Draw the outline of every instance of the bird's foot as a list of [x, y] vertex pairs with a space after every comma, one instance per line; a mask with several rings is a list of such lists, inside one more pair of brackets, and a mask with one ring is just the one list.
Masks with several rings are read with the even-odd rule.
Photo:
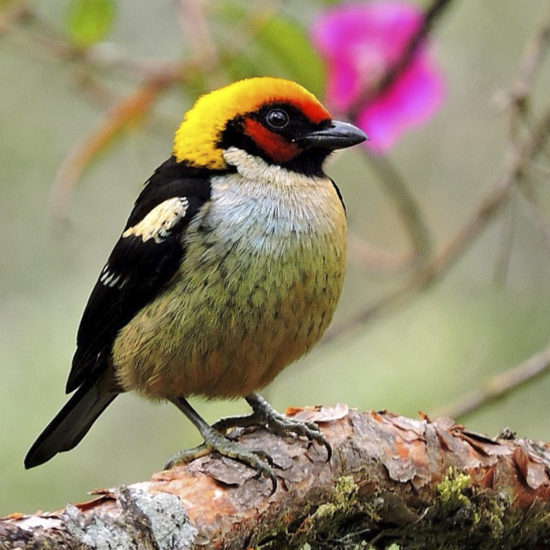
[[184, 449], [179, 451], [168, 460], [163, 467], [164, 470], [168, 470], [181, 465], [186, 464], [198, 458], [205, 456], [212, 451], [204, 444], [199, 445], [190, 449]]
[[215, 423], [212, 427], [219, 432], [226, 433], [229, 429], [237, 427], [247, 427], [253, 425], [265, 425], [274, 433], [278, 435], [285, 435], [289, 432], [305, 437], [311, 441], [315, 441], [326, 448], [327, 454], [327, 463], [332, 455], [332, 449], [329, 443], [320, 431], [317, 425], [311, 422], [300, 421], [288, 418], [277, 411], [264, 399], [258, 394], [253, 393], [245, 398], [254, 411], [249, 415], [224, 418]]
[[165, 465], [163, 469], [170, 469], [176, 466], [188, 463], [197, 458], [203, 457], [213, 451], [221, 455], [238, 461], [248, 466], [257, 471], [257, 477], [262, 475], [271, 480], [272, 484], [272, 494], [276, 491], [277, 485], [277, 480], [272, 468], [273, 462], [270, 456], [264, 451], [260, 449], [246, 449], [237, 443], [228, 439], [217, 431], [211, 428], [210, 430], [203, 432], [204, 443], [194, 448], [186, 450], [182, 450], [175, 454]]
[[270, 430], [279, 435], [285, 435], [288, 431], [305, 437], [311, 441], [315, 441], [326, 448], [327, 454], [327, 462], [331, 460], [332, 450], [331, 446], [319, 429], [317, 425], [311, 422], [300, 421], [289, 418], [275, 410], [267, 401], [257, 394], [253, 393], [246, 397], [247, 401], [253, 409], [256, 414], [266, 423]]
[[238, 443], [228, 439], [218, 431], [214, 429], [201, 417], [184, 397], [174, 397], [171, 401], [185, 414], [198, 429], [204, 439], [204, 443], [196, 448], [178, 452], [165, 466], [165, 470], [181, 464], [187, 463], [197, 458], [204, 456], [212, 451], [245, 464], [258, 472], [257, 477], [263, 475], [272, 481], [272, 495], [277, 487], [277, 480], [271, 467], [273, 463], [272, 459], [265, 451], [258, 449], [243, 449]]

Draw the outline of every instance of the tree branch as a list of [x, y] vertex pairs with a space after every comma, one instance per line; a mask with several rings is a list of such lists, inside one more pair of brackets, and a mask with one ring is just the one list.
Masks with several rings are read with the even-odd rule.
[[420, 205], [408, 188], [407, 183], [387, 156], [370, 154], [366, 149], [361, 149], [369, 162], [370, 168], [374, 171], [383, 184], [385, 192], [395, 207], [397, 214], [403, 225], [410, 242], [410, 246], [413, 252], [410, 256], [411, 263], [425, 263], [428, 259], [432, 250], [432, 237], [424, 219]]
[[299, 439], [282, 439], [262, 429], [238, 429], [236, 434], [245, 447], [265, 449], [273, 458], [280, 486], [272, 496], [270, 481], [255, 478], [254, 472], [239, 463], [210, 454], [185, 466], [155, 474], [150, 481], [95, 492], [96, 499], [51, 513], [15, 514], [0, 521], [0, 549], [13, 548], [196, 548], [255, 549], [300, 548], [306, 543], [317, 549], [347, 548], [368, 543], [382, 549], [392, 542], [415, 548], [546, 548], [550, 541], [550, 445], [523, 439], [492, 439], [469, 431], [444, 417], [433, 422], [424, 416], [415, 420], [384, 412], [359, 413], [341, 404], [331, 408], [294, 409], [286, 412], [294, 417], [318, 422], [334, 450], [331, 462], [327, 464], [325, 450]]
[[455, 417], [462, 417], [504, 398], [512, 392], [542, 376], [548, 373], [550, 366], [550, 345], [528, 359], [512, 368], [487, 379], [482, 387], [460, 397], [454, 402], [447, 405], [436, 411], [436, 415], [451, 415]]

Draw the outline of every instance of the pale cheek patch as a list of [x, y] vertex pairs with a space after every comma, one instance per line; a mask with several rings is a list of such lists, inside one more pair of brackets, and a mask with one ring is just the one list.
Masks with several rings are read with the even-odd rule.
[[169, 234], [174, 227], [185, 215], [189, 206], [189, 200], [185, 197], [177, 197], [172, 199], [165, 201], [158, 205], [137, 224], [124, 232], [122, 236], [124, 239], [131, 236], [140, 237], [145, 242], [152, 239], [158, 244], [162, 242]]

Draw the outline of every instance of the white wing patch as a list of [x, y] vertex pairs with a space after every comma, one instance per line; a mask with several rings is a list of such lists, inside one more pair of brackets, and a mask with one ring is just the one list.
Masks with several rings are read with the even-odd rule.
[[100, 275], [100, 282], [104, 285], [110, 287], [122, 288], [127, 283], [128, 279], [125, 278], [123, 279], [121, 274], [117, 274], [110, 271], [109, 264], [106, 264], [103, 269]]
[[138, 223], [134, 226], [127, 229], [122, 235], [123, 239], [131, 236], [140, 237], [145, 242], [152, 239], [157, 243], [161, 242], [168, 236], [170, 231], [185, 215], [189, 206], [189, 200], [185, 197], [176, 197], [165, 201], [155, 207]]

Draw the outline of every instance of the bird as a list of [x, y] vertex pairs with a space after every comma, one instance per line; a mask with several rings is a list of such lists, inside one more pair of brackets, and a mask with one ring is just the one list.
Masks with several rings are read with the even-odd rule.
[[[175, 131], [172, 155], [157, 168], [141, 190], [125, 226], [91, 292], [77, 332], [76, 347], [65, 391], [73, 395], [32, 445], [25, 458], [25, 468], [37, 467], [59, 453], [75, 448], [109, 404], [121, 393], [132, 391], [155, 401], [170, 401], [179, 408], [198, 429], [205, 442], [199, 447], [177, 453], [165, 467], [171, 467], [213, 451], [246, 464], [276, 482], [269, 455], [258, 449], [248, 450], [226, 435], [236, 425], [262, 424], [277, 434], [291, 433], [325, 445], [330, 459], [330, 446], [315, 424], [284, 417], [256, 392], [270, 383], [282, 369], [309, 351], [324, 333], [332, 318], [343, 287], [346, 251], [346, 213], [340, 190], [323, 170], [325, 160], [335, 150], [359, 144], [368, 136], [351, 123], [336, 121], [314, 95], [293, 81], [268, 76], [243, 79], [200, 96]], [[248, 416], [229, 418], [210, 426], [187, 400], [194, 396], [229, 399], [244, 397], [253, 410]]]

